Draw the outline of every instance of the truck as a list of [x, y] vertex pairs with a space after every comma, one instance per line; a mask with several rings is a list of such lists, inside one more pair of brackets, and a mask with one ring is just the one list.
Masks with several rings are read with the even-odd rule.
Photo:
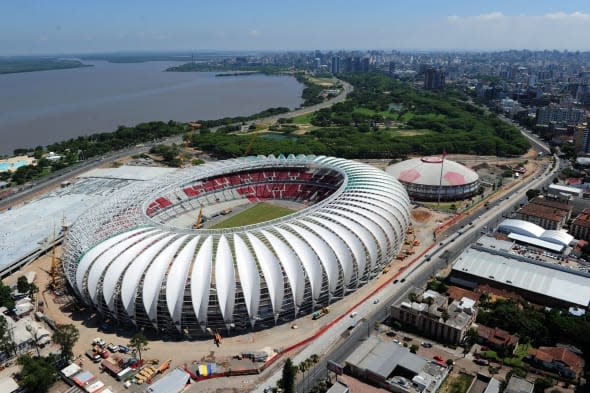
[[316, 320], [324, 316], [330, 312], [330, 308], [328, 307], [324, 307], [320, 310], [316, 311], [312, 314], [312, 319], [315, 320]]

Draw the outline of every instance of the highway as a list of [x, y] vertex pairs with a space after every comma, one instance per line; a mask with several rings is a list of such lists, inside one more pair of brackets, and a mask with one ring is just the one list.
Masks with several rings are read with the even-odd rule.
[[[374, 298], [369, 299], [355, 309], [359, 321], [352, 331], [348, 331], [352, 319], [345, 317], [296, 355], [293, 360], [295, 366], [314, 354], [323, 354], [319, 363], [306, 372], [296, 385], [297, 392], [307, 392], [322, 379], [327, 377], [327, 360], [341, 364], [367, 336], [371, 334], [376, 322], [381, 322], [387, 318], [389, 306], [403, 296], [413, 287], [421, 287], [440, 269], [452, 262], [461, 252], [483, 234], [493, 231], [502, 219], [512, 214], [514, 205], [527, 202], [526, 191], [531, 188], [547, 187], [557, 175], [560, 168], [560, 160], [556, 158], [556, 166], [552, 170], [550, 164], [542, 166], [538, 174], [519, 180], [520, 184], [513, 186], [501, 196], [490, 202], [488, 206], [482, 206], [468, 216], [447, 228], [443, 237], [438, 239], [434, 247], [409, 268], [404, 270], [399, 276], [396, 283], [388, 285], [378, 293], [379, 304], [374, 304]], [[257, 387], [253, 392], [262, 393], [267, 386], [274, 386], [281, 376], [281, 369], [275, 369], [265, 382]]]

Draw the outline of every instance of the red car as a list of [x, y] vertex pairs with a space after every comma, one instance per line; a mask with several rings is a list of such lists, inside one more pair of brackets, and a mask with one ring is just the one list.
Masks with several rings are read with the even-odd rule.
[[443, 363], [445, 363], [445, 360], [441, 357], [437, 355], [436, 355], [432, 358], [438, 362]]

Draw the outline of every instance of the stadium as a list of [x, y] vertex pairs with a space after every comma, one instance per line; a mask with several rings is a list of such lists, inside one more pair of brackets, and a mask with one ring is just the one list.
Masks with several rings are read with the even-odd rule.
[[378, 275], [398, 253], [410, 221], [409, 198], [403, 186], [391, 176], [369, 165], [343, 159], [321, 156], [270, 155], [218, 161], [177, 171], [171, 175], [132, 186], [114, 195], [81, 215], [68, 231], [64, 259], [64, 270], [70, 286], [85, 304], [94, 308], [107, 320], [163, 333], [172, 333], [198, 337], [218, 328], [233, 333], [268, 328], [306, 315], [346, 296]]
[[414, 199], [424, 201], [449, 201], [469, 198], [477, 193], [479, 186], [479, 177], [477, 173], [470, 169], [456, 162], [439, 157], [434, 156], [409, 159], [390, 166], [386, 170], [403, 184], [406, 188], [409, 195]]

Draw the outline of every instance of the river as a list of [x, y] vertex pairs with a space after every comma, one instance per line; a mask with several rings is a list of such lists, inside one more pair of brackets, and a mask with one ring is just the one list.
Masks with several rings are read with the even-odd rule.
[[44, 145], [78, 136], [115, 130], [118, 125], [134, 125], [140, 122], [156, 120], [166, 121], [170, 120], [185, 121], [201, 119], [206, 120], [230, 116], [249, 115], [271, 107], [287, 107], [294, 109], [302, 103], [301, 94], [303, 87], [293, 77], [256, 75], [215, 77], [215, 73], [197, 73], [163, 72], [167, 67], [179, 64], [172, 62], [154, 62], [119, 64], [102, 61], [91, 61], [93, 67], [0, 75], [0, 154], [10, 154], [16, 148]]

